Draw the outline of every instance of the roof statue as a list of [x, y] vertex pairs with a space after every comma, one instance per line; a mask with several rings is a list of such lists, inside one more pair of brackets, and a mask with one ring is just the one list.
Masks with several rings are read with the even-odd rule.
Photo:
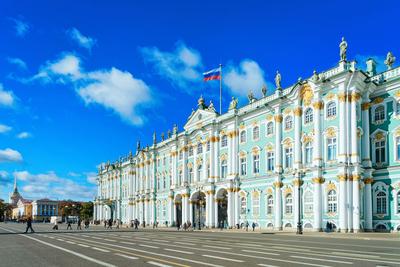
[[167, 138], [171, 138], [171, 130], [168, 130], [167, 133]]
[[281, 73], [280, 75], [279, 71], [276, 72], [275, 81], [276, 87], [277, 89], [281, 89]]
[[174, 136], [175, 135], [178, 134], [178, 128], [176, 124], [174, 124], [173, 131]]
[[140, 149], [140, 140], [138, 140], [137, 143], [137, 148], [136, 146], [137, 153]]
[[129, 153], [129, 158], [131, 159], [133, 156], [131, 149]]
[[396, 59], [397, 58], [393, 56], [392, 52], [389, 51], [387, 55], [386, 60], [385, 59], [384, 63], [387, 67], [388, 70], [392, 69], [392, 65], [393, 65]]
[[263, 97], [266, 97], [267, 95], [267, 86], [264, 84], [261, 90], [262, 92]]
[[252, 103], [257, 100], [254, 95], [252, 91], [253, 90], [250, 90], [248, 96], [249, 103]]
[[340, 50], [340, 61], [346, 61], [347, 57], [347, 42], [346, 42], [344, 37], [342, 37], [342, 40], [339, 46]]
[[154, 132], [153, 135], [153, 144], [156, 144], [157, 143], [156, 132]]
[[228, 111], [229, 110], [236, 109], [238, 104], [238, 99], [232, 96], [232, 99], [230, 103]]
[[210, 103], [208, 108], [207, 108], [209, 111], [216, 112], [216, 110], [212, 101], [211, 99], [210, 102]]
[[198, 109], [204, 110], [206, 108], [208, 107], [204, 104], [205, 102], [205, 101], [202, 95], [201, 95], [199, 99], [198, 100]]
[[316, 70], [315, 71], [314, 69], [313, 74], [311, 78], [312, 81], [315, 82], [319, 81], [320, 78]]
[[161, 134], [161, 140], [164, 141], [165, 140], [165, 136], [163, 131]]
[[192, 111], [189, 117], [190, 118], [194, 115], [195, 111], [192, 107]]

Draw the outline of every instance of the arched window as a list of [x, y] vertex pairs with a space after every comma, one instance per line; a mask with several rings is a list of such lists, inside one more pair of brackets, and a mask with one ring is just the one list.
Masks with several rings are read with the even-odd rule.
[[386, 154], [385, 150], [386, 146], [386, 141], [384, 140], [380, 140], [375, 142], [375, 162], [379, 164], [381, 164], [385, 162], [386, 160]]
[[190, 185], [193, 181], [193, 168], [189, 168], [188, 182]]
[[292, 214], [293, 210], [293, 204], [292, 193], [291, 195], [290, 193], [286, 195], [285, 200], [285, 213], [288, 214]]
[[197, 146], [197, 153], [200, 154], [203, 152], [203, 145], [200, 141]]
[[328, 118], [335, 117], [337, 112], [336, 111], [336, 103], [332, 101], [333, 102], [329, 102], [326, 107], [327, 117]]
[[197, 167], [197, 179], [200, 180], [202, 179], [202, 164], [199, 164]]
[[253, 140], [258, 140], [259, 138], [259, 127], [257, 126], [256, 125], [253, 129]]
[[274, 171], [274, 152], [272, 151], [268, 151], [267, 154], [267, 171]]
[[253, 154], [253, 173], [257, 174], [258, 172], [259, 174], [260, 169], [259, 158], [259, 154], [255, 154], [254, 156]]
[[245, 143], [246, 141], [246, 131], [244, 130], [240, 132], [240, 143]]
[[246, 157], [241, 157], [240, 160], [240, 174], [243, 176], [247, 175], [247, 161]]
[[223, 135], [221, 141], [221, 147], [226, 147], [227, 145], [227, 136], [225, 135]]
[[328, 193], [328, 212], [331, 213], [336, 213], [337, 211], [337, 195], [336, 190], [330, 190]]
[[266, 129], [267, 135], [272, 135], [274, 132], [274, 127], [273, 122], [269, 122], [267, 125], [267, 131]]
[[253, 196], [253, 200], [252, 198], [253, 202], [252, 204], [253, 212], [253, 216], [259, 216], [260, 212], [260, 197], [258, 193], [254, 193]]
[[387, 212], [387, 202], [386, 193], [383, 191], [381, 191], [377, 193], [376, 198], [376, 213], [379, 214], [386, 214]]
[[293, 123], [293, 121], [292, 116], [287, 116], [285, 119], [285, 125], [284, 123], [285, 127], [285, 130], [289, 130], [292, 129]]
[[306, 124], [309, 123], [313, 122], [313, 112], [312, 108], [307, 108], [304, 114], [304, 120]]
[[327, 160], [330, 161], [336, 160], [337, 150], [336, 137], [331, 137], [327, 139]]
[[226, 178], [227, 174], [227, 160], [222, 160], [221, 165], [221, 178], [224, 179]]
[[274, 202], [272, 194], [271, 196], [270, 194], [267, 198], [267, 215], [271, 215], [273, 214]]
[[247, 200], [245, 195], [243, 195], [245, 194], [241, 195], [240, 200], [240, 208], [241, 206], [240, 213], [242, 215], [246, 215], [247, 211]]
[[311, 191], [307, 190], [304, 195], [304, 212], [307, 213], [313, 213], [313, 193]]
[[305, 144], [305, 165], [309, 166], [310, 164], [311, 166], [312, 161], [313, 149], [313, 145], [311, 141]]
[[376, 107], [374, 113], [374, 120], [377, 121], [381, 121], [385, 119], [385, 110], [383, 105], [379, 105], [381, 106]]

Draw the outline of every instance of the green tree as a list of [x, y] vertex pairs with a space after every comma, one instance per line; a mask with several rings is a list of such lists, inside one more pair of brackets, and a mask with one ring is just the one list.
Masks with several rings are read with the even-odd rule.
[[85, 202], [87, 203], [83, 203], [80, 210], [80, 214], [81, 218], [85, 219], [89, 219], [93, 217], [93, 211], [94, 205], [93, 207], [93, 202]]

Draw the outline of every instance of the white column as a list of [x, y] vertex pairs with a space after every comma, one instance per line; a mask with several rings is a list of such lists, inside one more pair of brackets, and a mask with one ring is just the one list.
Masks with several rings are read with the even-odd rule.
[[362, 127], [363, 131], [362, 140], [362, 162], [364, 167], [370, 167], [372, 166], [370, 156], [370, 131], [369, 127], [370, 125], [369, 108], [370, 104], [368, 95], [366, 95], [364, 99], [364, 101], [362, 105]]
[[358, 173], [354, 173], [353, 176], [353, 230], [356, 234], [360, 229], [360, 226], [359, 228], [360, 222], [360, 191], [359, 187], [360, 183], [359, 184], [360, 176]]
[[351, 115], [351, 158], [353, 163], [359, 163], [360, 161], [360, 156], [358, 153], [359, 149], [358, 148], [359, 145], [357, 131], [357, 110], [359, 102], [360, 96], [359, 92], [353, 91], [351, 95], [351, 106], [350, 108], [351, 112], [350, 117]]
[[215, 179], [212, 181], [217, 182], [218, 182], [221, 177], [220, 176], [220, 168], [219, 151], [219, 138], [218, 133], [215, 133], [217, 138], [216, 137], [216, 142], [213, 143], [214, 147], [214, 173]]
[[313, 226], [316, 231], [321, 231], [322, 229], [322, 202], [321, 189], [321, 185], [324, 181], [323, 178], [317, 177], [312, 179], [314, 184], [313, 189], [314, 194], [313, 198], [314, 210], [313, 209], [314, 217], [314, 224]]
[[233, 193], [233, 188], [228, 188], [228, 197], [227, 195], [228, 201], [227, 213], [228, 217], [227, 219], [228, 223], [228, 227], [233, 227], [233, 222], [234, 216], [233, 212], [234, 210]]
[[194, 221], [193, 223], [193, 204], [192, 200], [189, 200], [189, 216], [188, 221], [190, 221], [193, 226]]
[[347, 216], [347, 227], [348, 231], [352, 232], [353, 230], [353, 177], [350, 171], [349, 172], [347, 176], [348, 178], [346, 182], [347, 192], [346, 204]]
[[313, 147], [313, 165], [316, 166], [321, 166], [322, 161], [321, 144], [321, 111], [323, 108], [323, 103], [322, 101], [318, 99], [317, 101], [313, 103], [314, 111], [314, 126]]
[[276, 166], [275, 171], [280, 174], [282, 171], [282, 156], [281, 158], [282, 148], [281, 142], [282, 136], [282, 119], [283, 119], [281, 114], [278, 114], [274, 116], [275, 122], [275, 162]]
[[207, 227], [211, 227], [210, 212], [210, 208], [211, 204], [210, 199], [210, 191], [207, 191], [206, 194], [206, 225]]
[[[300, 176], [299, 173], [297, 173], [294, 182], [293, 180], [294, 190], [294, 195], [293, 193], [294, 201], [294, 221], [293, 223], [296, 228], [300, 220], [299, 213], [300, 206], [299, 197], [299, 188], [301, 184]], [[301, 196], [301, 191], [300, 193], [300, 198]]]
[[145, 205], [144, 204], [145, 208], [144, 206], [145, 212], [144, 211], [145, 216], [143, 217], [145, 217], [145, 221], [146, 225], [150, 223], [150, 218], [149, 213], [150, 209], [149, 204], [150, 200], [147, 198], [146, 198], [144, 203]]
[[214, 214], [214, 226], [217, 227], [218, 227], [219, 223], [218, 218], [218, 200], [215, 195], [214, 204], [214, 211], [213, 216]]
[[339, 132], [339, 141], [338, 139], [339, 147], [339, 156], [338, 158], [339, 162], [344, 162], [346, 161], [347, 149], [347, 118], [346, 113], [347, 115], [346, 108], [346, 99], [347, 97], [345, 92], [341, 90], [338, 95], [339, 105], [339, 119], [340, 123]]
[[301, 150], [302, 150], [301, 141], [301, 128], [302, 108], [298, 105], [294, 110], [295, 119], [294, 124], [294, 169], [300, 169], [302, 165]]
[[168, 226], [172, 226], [174, 221], [176, 222], [174, 218], [174, 208], [173, 197], [171, 194], [168, 198]]
[[373, 181], [373, 179], [371, 178], [365, 178], [364, 181], [365, 186], [364, 191], [365, 204], [364, 211], [365, 223], [365, 227], [364, 227], [366, 231], [372, 231], [373, 227], [372, 220], [372, 195], [371, 184]]
[[347, 232], [348, 228], [347, 227], [347, 200], [346, 194], [347, 196], [347, 190], [346, 186], [347, 182], [347, 174], [340, 174], [342, 175], [338, 175], [339, 181], [339, 230], [342, 232]]
[[235, 228], [238, 223], [240, 226], [240, 209], [239, 188], [236, 188], [235, 192], [234, 193], [235, 210], [234, 212], [235, 214], [235, 221], [234, 219], [235, 226]]
[[213, 134], [213, 132], [211, 132], [210, 135], [210, 151], [209, 155], [210, 161], [210, 177], [208, 177], [208, 181], [210, 182], [214, 182], [215, 180], [216, 175], [215, 170], [215, 146], [216, 138]]
[[275, 199], [274, 197], [275, 205], [275, 209], [274, 220], [275, 218], [274, 228], [278, 230], [282, 230], [282, 194], [281, 190], [282, 184], [279, 180], [279, 182], [274, 182], [275, 190]]

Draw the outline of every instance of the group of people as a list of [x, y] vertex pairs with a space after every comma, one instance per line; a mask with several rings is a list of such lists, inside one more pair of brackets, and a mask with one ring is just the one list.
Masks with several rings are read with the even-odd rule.
[[[77, 226], [76, 230], [82, 230], [82, 221], [80, 217], [79, 217], [77, 221]], [[85, 219], [84, 222], [84, 228], [87, 229], [89, 228], [90, 222], [88, 219]], [[67, 220], [67, 230], [72, 230], [72, 224], [71, 220]], [[58, 226], [58, 222], [56, 219], [54, 222], [53, 230], [59, 230]]]

